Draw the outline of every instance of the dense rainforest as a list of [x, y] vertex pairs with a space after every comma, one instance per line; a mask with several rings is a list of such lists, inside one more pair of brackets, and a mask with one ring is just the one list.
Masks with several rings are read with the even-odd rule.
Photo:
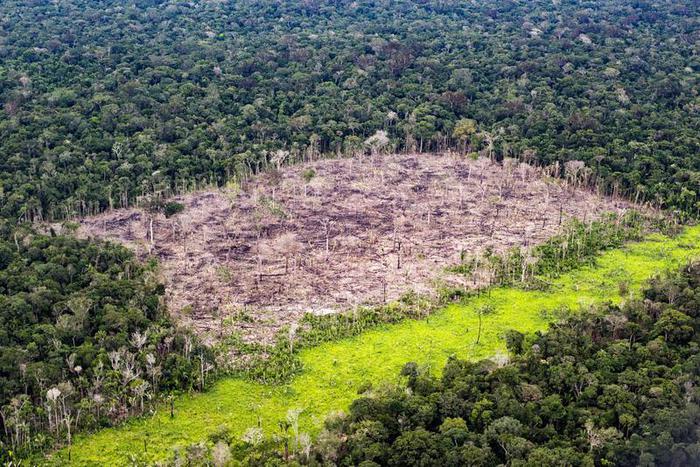
[[700, 124], [698, 36], [700, 19], [699, 2], [626, 0], [456, 1], [368, 0], [244, 1], [228, 2], [136, 0], [128, 3], [112, 0], [6, 0], [0, 7], [0, 215], [17, 220], [56, 219], [127, 205], [144, 196], [161, 196], [214, 184], [276, 164], [329, 154], [349, 154], [363, 150], [439, 151], [450, 147], [483, 151], [493, 158], [515, 157], [545, 165], [577, 160], [587, 163], [589, 177], [606, 190], [694, 215], [698, 212]]
[[154, 264], [143, 265], [124, 247], [63, 237], [39, 235], [29, 230], [15, 230], [10, 240], [0, 240], [0, 413], [0, 423], [3, 433], [0, 449], [0, 462], [7, 462], [34, 450], [50, 447], [57, 440], [70, 441], [72, 434], [79, 430], [107, 426], [128, 416], [144, 413], [160, 394], [175, 390], [201, 389], [212, 366], [210, 349], [202, 346], [190, 332], [177, 328], [165, 314], [161, 298], [164, 286], [157, 281]]
[[[139, 203], [167, 213], [181, 207], [164, 202], [169, 196], [207, 186], [218, 186], [281, 164], [356, 153], [460, 151], [500, 161], [508, 157], [552, 168], [550, 174], [575, 177], [575, 182], [693, 218], [699, 214], [700, 170], [700, 3], [677, 0], [487, 0], [478, 2], [403, 0], [206, 1], [152, 0], [3, 0], [0, 11], [0, 461], [9, 462], [69, 439], [78, 430], [97, 429], [145, 412], [172, 392], [203, 388], [213, 367], [212, 351], [168, 318], [155, 264], [141, 264], [125, 247], [33, 230], [29, 223], [64, 220]], [[497, 369], [489, 363], [450, 362], [439, 379], [409, 365], [405, 369], [409, 391], [391, 390], [358, 400], [347, 417], [329, 423], [326, 438], [307, 455], [310, 463], [330, 458], [347, 465], [404, 464], [409, 459], [439, 459], [446, 464], [542, 463], [555, 456], [583, 465], [598, 463], [677, 465], [698, 462], [696, 385], [698, 267], [652, 284], [643, 301], [568, 320], [544, 335], [512, 337], [513, 362]], [[281, 460], [277, 444], [233, 446], [256, 462]]]

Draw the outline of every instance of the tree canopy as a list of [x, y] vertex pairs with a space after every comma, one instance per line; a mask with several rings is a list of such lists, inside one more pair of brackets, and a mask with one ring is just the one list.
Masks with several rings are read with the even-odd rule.
[[[140, 263], [123, 247], [29, 230], [23, 223], [69, 219], [141, 202], [170, 217], [184, 208], [170, 196], [206, 186], [217, 186], [280, 164], [336, 155], [459, 150], [500, 160], [511, 158], [553, 167], [552, 174], [568, 178], [574, 185], [595, 184], [602, 190], [696, 218], [700, 209], [700, 61], [697, 48], [700, 25], [700, 2], [631, 0], [390, 0], [213, 1], [149, 0], [3, 0], [0, 4], [0, 399], [2, 462], [16, 461], [10, 456], [70, 439], [73, 430], [97, 428], [146, 411], [149, 400], [166, 391], [204, 387], [212, 356], [190, 333], [177, 328], [164, 312], [154, 265]], [[408, 393], [402, 390], [359, 399], [331, 432], [347, 438], [332, 451], [342, 464], [492, 464], [602, 463], [675, 465], [698, 462], [697, 417], [697, 266], [651, 286], [644, 301], [568, 320], [544, 336], [508, 336], [517, 346], [513, 363], [496, 369], [493, 364], [450, 361], [441, 379], [407, 366]], [[501, 269], [515, 278], [516, 268], [505, 265]]]
[[41, 235], [27, 229], [0, 238], [0, 410], [0, 461], [8, 462], [37, 449], [50, 447], [54, 441], [68, 441], [77, 430], [107, 426], [128, 416], [142, 413], [161, 392], [204, 387], [203, 372], [211, 369], [211, 350], [202, 347], [191, 333], [177, 328], [164, 313], [161, 297], [164, 290], [157, 277], [154, 264], [142, 265], [125, 247], [64, 236]]
[[23, 219], [59, 218], [128, 205], [144, 194], [171, 194], [254, 172], [266, 167], [279, 149], [289, 151], [288, 161], [363, 150], [361, 143], [381, 131], [389, 138], [383, 150], [432, 151], [462, 146], [468, 134], [473, 149], [487, 149], [492, 157], [516, 156], [542, 164], [582, 160], [598, 174], [596, 180], [608, 190], [697, 215], [699, 182], [698, 55], [694, 48], [700, 19], [697, 2], [660, 2], [603, 0], [439, 2], [397, 0], [184, 2], [92, 0], [33, 1], [9, 0], [0, 4], [0, 100], [4, 106], [0, 114], [0, 215]]

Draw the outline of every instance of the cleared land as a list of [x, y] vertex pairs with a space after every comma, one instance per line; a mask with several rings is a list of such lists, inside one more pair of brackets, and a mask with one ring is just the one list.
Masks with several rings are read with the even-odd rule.
[[278, 329], [297, 320], [306, 312], [327, 313], [393, 299], [410, 290], [426, 294], [434, 290], [437, 282], [459, 282], [465, 279], [445, 273], [444, 268], [489, 247], [495, 251], [538, 243], [553, 235], [568, 217], [590, 220], [604, 212], [624, 210], [630, 205], [624, 201], [607, 199], [546, 176], [543, 170], [510, 161], [500, 164], [484, 159], [474, 160], [456, 155], [420, 155], [381, 156], [321, 161], [268, 172], [231, 189], [194, 193], [176, 199], [186, 207], [183, 212], [170, 218], [138, 209], [118, 210], [82, 220], [78, 235], [106, 238], [128, 244], [140, 254], [158, 256], [166, 284], [169, 309], [182, 320], [213, 336], [220, 332], [226, 317], [244, 338], [269, 343]]
[[[412, 360], [439, 372], [449, 355], [471, 359], [485, 358], [504, 351], [503, 333], [509, 329], [530, 332], [546, 328], [547, 321], [541, 311], [585, 306], [606, 301], [618, 303], [628, 297], [620, 296], [619, 283], [625, 281], [629, 286], [629, 294], [636, 295], [646, 279], [662, 271], [672, 269], [700, 255], [700, 227], [691, 227], [675, 239], [653, 234], [647, 240], [603, 253], [595, 266], [575, 270], [556, 279], [548, 291], [523, 290], [515, 288], [501, 288], [461, 305], [450, 306], [425, 320], [413, 320], [371, 331], [350, 339], [329, 343], [302, 351], [303, 373], [286, 386], [267, 386], [233, 378], [223, 380], [207, 393], [182, 397], [175, 402], [176, 416], [171, 420], [166, 406], [151, 417], [133, 421], [120, 428], [104, 430], [92, 436], [80, 436], [72, 447], [72, 465], [125, 465], [140, 461], [149, 463], [172, 457], [174, 447], [183, 447], [203, 440], [220, 426], [227, 426], [237, 438], [260, 421], [266, 437], [278, 432], [277, 422], [284, 419], [288, 409], [301, 409], [300, 430], [315, 435], [321, 429], [324, 418], [332, 411], [345, 409], [356, 396], [358, 388], [366, 382], [396, 381], [402, 364]], [[495, 313], [485, 316], [481, 344], [475, 344], [478, 320], [475, 310], [487, 303], [493, 305]], [[54, 456], [51, 463], [61, 465], [69, 457], [67, 448]], [[143, 452], [144, 439], [148, 444], [148, 452]]]

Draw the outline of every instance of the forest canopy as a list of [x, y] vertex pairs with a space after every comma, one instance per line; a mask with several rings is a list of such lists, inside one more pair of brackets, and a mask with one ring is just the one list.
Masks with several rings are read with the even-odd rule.
[[141, 196], [166, 196], [261, 170], [268, 165], [331, 154], [350, 154], [362, 150], [435, 151], [453, 148], [487, 152], [492, 158], [515, 157], [541, 164], [581, 160], [597, 175], [594, 179], [608, 191], [697, 215], [700, 183], [700, 107], [697, 46], [700, 17], [698, 2], [611, 1], [417, 1], [341, 0], [204, 2], [164, 1], [65, 0], [54, 2], [7, 0], [0, 7], [0, 215], [22, 220], [63, 218], [131, 204]]
[[36, 450], [48, 448], [58, 441], [69, 441], [76, 431], [108, 426], [129, 416], [141, 414], [159, 399], [161, 393], [176, 390], [203, 389], [206, 374], [211, 370], [211, 350], [202, 346], [191, 332], [177, 328], [169, 319], [162, 303], [163, 285], [158, 282], [154, 264], [141, 264], [128, 249], [118, 245], [76, 239], [68, 236], [41, 235], [28, 230], [16, 231], [11, 235], [0, 232], [0, 296], [0, 440], [0, 462], [7, 463]]
[[[576, 186], [595, 185], [601, 193], [619, 195], [691, 218], [700, 215], [700, 2], [679, 0], [299, 0], [184, 1], [180, 0], [2, 0], [0, 8], [0, 462], [8, 462], [70, 440], [76, 431], [98, 429], [144, 413], [176, 391], [203, 389], [214, 368], [212, 350], [175, 325], [166, 312], [156, 264], [141, 262], [122, 246], [32, 230], [26, 223], [64, 220], [137, 204], [167, 216], [176, 216], [185, 208], [170, 197], [204, 187], [223, 185], [287, 163], [368, 153], [456, 151], [459, 155], [518, 161], [549, 167], [546, 173], [571, 178]], [[649, 286], [645, 300], [568, 320], [544, 335], [510, 336], [514, 362], [501, 367], [451, 360], [440, 379], [409, 365], [405, 369], [409, 392], [363, 393], [346, 418], [330, 422], [326, 434], [336, 445], [317, 445], [307, 458], [321, 462], [327, 453], [343, 465], [407, 464], [408, 459], [440, 459], [444, 464], [541, 463], [559, 456], [573, 463], [666, 464], [698, 463], [698, 266]], [[278, 446], [236, 446], [243, 454], [279, 462]]]

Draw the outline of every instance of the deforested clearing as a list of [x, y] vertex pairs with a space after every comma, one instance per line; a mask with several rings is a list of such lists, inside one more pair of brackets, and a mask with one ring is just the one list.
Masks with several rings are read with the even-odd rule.
[[430, 294], [441, 284], [465, 282], [465, 278], [446, 272], [446, 267], [489, 248], [498, 253], [512, 247], [534, 245], [556, 234], [569, 217], [590, 221], [605, 212], [622, 212], [631, 206], [628, 202], [599, 196], [589, 190], [577, 188], [579, 181], [575, 176], [565, 181], [546, 176], [549, 171], [513, 161], [495, 162], [483, 158], [475, 160], [454, 154], [428, 155], [407, 154], [318, 161], [271, 171], [225, 189], [199, 192], [176, 197], [185, 210], [169, 218], [138, 208], [116, 210], [81, 220], [78, 235], [116, 240], [133, 248], [140, 256], [158, 257], [167, 291], [167, 304], [173, 315], [211, 337], [234, 330], [247, 339], [269, 344], [278, 330], [299, 320], [305, 312], [328, 313], [391, 300], [409, 291]]

